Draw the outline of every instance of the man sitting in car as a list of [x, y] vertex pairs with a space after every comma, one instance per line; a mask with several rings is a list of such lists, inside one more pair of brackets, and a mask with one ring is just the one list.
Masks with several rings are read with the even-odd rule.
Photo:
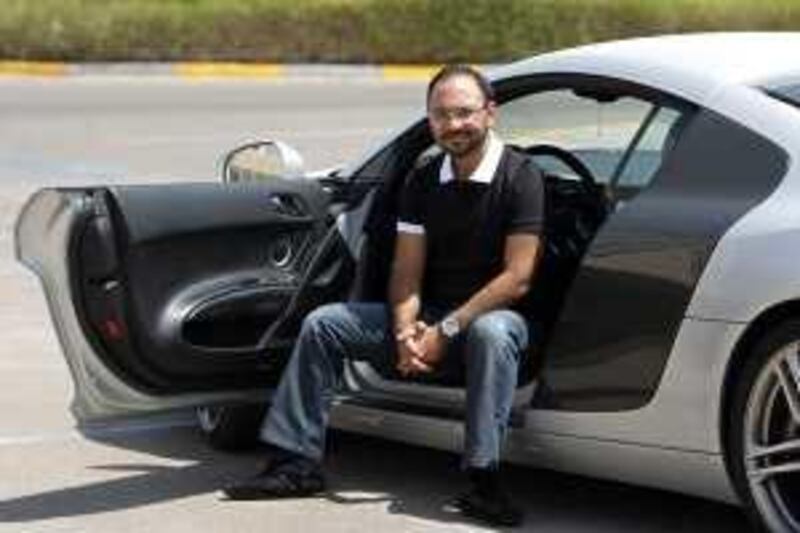
[[462, 464], [472, 488], [453, 502], [461, 512], [496, 525], [517, 525], [523, 516], [501, 488], [498, 477], [499, 458], [520, 368], [530, 340], [527, 321], [510, 307], [528, 292], [539, 253], [544, 214], [542, 174], [524, 156], [506, 147], [491, 130], [497, 116], [491, 85], [477, 70], [460, 64], [442, 68], [429, 83], [427, 95], [428, 122], [434, 139], [444, 153], [411, 172], [401, 198], [388, 305], [384, 303], [352, 302], [324, 305], [308, 315], [259, 435], [271, 447], [269, 466], [255, 477], [223, 489], [231, 500], [309, 496], [323, 491], [322, 463], [330, 402], [341, 379], [345, 357], [376, 361], [392, 358], [400, 375], [410, 377], [432, 373], [456, 373], [465, 379], [467, 401]]

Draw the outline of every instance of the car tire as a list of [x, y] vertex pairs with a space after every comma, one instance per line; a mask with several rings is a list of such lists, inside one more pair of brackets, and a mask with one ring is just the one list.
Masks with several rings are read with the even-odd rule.
[[240, 451], [254, 448], [258, 443], [258, 432], [261, 421], [267, 409], [267, 405], [259, 404], [242, 404], [240, 405], [222, 405], [197, 407], [196, 412], [199, 428], [212, 448], [224, 451]]
[[736, 382], [728, 427], [727, 457], [734, 483], [755, 524], [763, 530], [775, 532], [800, 532], [800, 318], [780, 324], [761, 339], [744, 364]]

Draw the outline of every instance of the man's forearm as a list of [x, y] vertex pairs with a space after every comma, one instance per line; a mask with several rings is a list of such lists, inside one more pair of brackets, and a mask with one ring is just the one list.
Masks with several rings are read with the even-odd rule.
[[389, 301], [392, 312], [393, 326], [393, 330], [396, 334], [405, 329], [413, 325], [416, 321], [420, 311], [421, 303], [419, 295], [414, 284], [409, 281], [409, 276], [396, 270], [391, 277], [389, 289]]
[[509, 270], [505, 270], [498, 275], [477, 292], [466, 302], [453, 312], [463, 328], [480, 315], [489, 311], [507, 306], [525, 295], [529, 291], [530, 277], [522, 277]]
[[395, 255], [389, 286], [389, 300], [393, 316], [394, 330], [396, 334], [415, 324], [421, 308], [420, 288], [425, 260], [425, 236], [399, 233], [397, 239]]
[[525, 295], [528, 291], [536, 269], [536, 264], [541, 250], [539, 236], [529, 234], [509, 235], [506, 240], [505, 257], [505, 265], [503, 271], [492, 279], [457, 309], [453, 313], [463, 329], [478, 316], [492, 310], [507, 306]]
[[404, 299], [397, 301], [392, 299], [391, 304], [393, 323], [393, 331], [397, 334], [407, 329], [415, 324], [419, 315], [420, 307], [420, 301], [418, 295], [412, 295]]

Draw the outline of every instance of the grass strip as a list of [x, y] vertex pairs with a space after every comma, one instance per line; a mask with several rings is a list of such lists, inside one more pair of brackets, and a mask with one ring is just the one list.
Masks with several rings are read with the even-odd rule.
[[477, 62], [499, 62], [570, 45], [658, 33], [727, 30], [791, 30], [800, 28], [800, 2], [789, 0], [531, 0], [0, 0], [0, 58], [11, 60], [86, 61], [196, 61], [390, 63], [416, 64], [466, 60]]

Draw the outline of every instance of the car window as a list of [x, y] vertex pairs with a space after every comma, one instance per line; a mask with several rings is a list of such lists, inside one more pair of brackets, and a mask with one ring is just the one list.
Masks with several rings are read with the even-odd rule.
[[[576, 156], [590, 169], [599, 183], [604, 184], [609, 195], [616, 199], [629, 199], [651, 182], [666, 155], [674, 145], [679, 131], [693, 108], [655, 93], [646, 98], [600, 90], [593, 90], [581, 89], [565, 86], [529, 91], [501, 104], [496, 129], [506, 143], [523, 148], [545, 144], [564, 149]], [[354, 178], [368, 181], [381, 176], [393, 176], [396, 186], [413, 166], [442, 152], [432, 141], [426, 122], [422, 120], [381, 151], [355, 173]], [[570, 168], [556, 157], [540, 155], [535, 160], [544, 170], [566, 178], [578, 179]]]
[[630, 147], [630, 155], [628, 161], [619, 171], [614, 181], [617, 187], [636, 188], [642, 188], [648, 184], [660, 166], [663, 159], [677, 140], [681, 124], [678, 120], [682, 115], [676, 110], [663, 107], [654, 107], [648, 121], [642, 129], [638, 141]]
[[[526, 148], [538, 145], [553, 145], [577, 156], [591, 171], [598, 182], [625, 189], [640, 188], [648, 184], [659, 167], [664, 153], [669, 147], [669, 137], [672, 126], [680, 116], [679, 111], [659, 106], [637, 97], [583, 94], [567, 88], [528, 94], [503, 104], [500, 109], [497, 131], [507, 143]], [[537, 157], [537, 162], [547, 171], [569, 176], [571, 172], [557, 157]]]
[[800, 108], [800, 84], [789, 84], [765, 89], [765, 92], [769, 95], [790, 105], [796, 108]]

